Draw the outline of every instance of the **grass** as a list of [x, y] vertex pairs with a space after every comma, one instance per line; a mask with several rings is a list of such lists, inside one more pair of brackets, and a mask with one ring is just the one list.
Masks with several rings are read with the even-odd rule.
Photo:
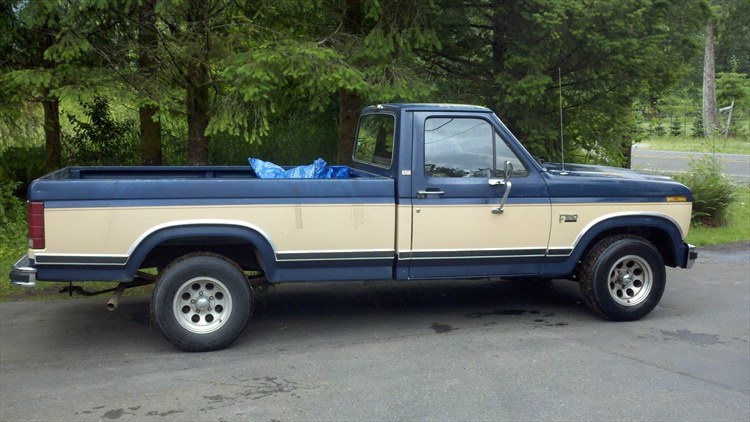
[[[21, 288], [10, 285], [8, 274], [13, 263], [13, 260], [3, 258], [0, 262], [0, 270], [2, 270], [2, 274], [0, 274], [0, 302], [15, 301], [32, 301], [62, 299], [73, 299], [85, 297], [77, 294], [60, 293], [61, 289], [68, 286], [68, 283], [54, 282], [38, 282], [35, 288]], [[97, 291], [109, 289], [116, 287], [118, 283], [112, 282], [81, 282], [73, 284], [83, 288], [87, 291]], [[154, 285], [148, 285], [125, 290], [123, 296], [131, 296], [150, 295]], [[113, 293], [105, 293], [98, 296], [101, 299], [102, 307]]]
[[687, 242], [699, 246], [703, 246], [726, 243], [733, 243], [745, 241], [750, 241], [750, 188], [744, 187], [738, 191], [737, 200], [730, 206], [729, 213], [729, 220], [728, 224], [718, 227], [692, 226], [687, 237]]
[[664, 136], [660, 137], [650, 137], [635, 145], [636, 148], [643, 149], [673, 151], [696, 152], [713, 152], [733, 154], [750, 154], [750, 139], [736, 137], [730, 138], [726, 141], [722, 138], [707, 139], [703, 138], [683, 137]]

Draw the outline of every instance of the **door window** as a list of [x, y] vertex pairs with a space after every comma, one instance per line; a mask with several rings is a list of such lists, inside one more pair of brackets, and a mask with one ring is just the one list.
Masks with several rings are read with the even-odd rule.
[[510, 161], [514, 169], [513, 176], [524, 176], [528, 173], [523, 165], [486, 120], [475, 118], [427, 118], [425, 122], [425, 172], [428, 177], [476, 177], [480, 178], [499, 177], [502, 173], [505, 161]]

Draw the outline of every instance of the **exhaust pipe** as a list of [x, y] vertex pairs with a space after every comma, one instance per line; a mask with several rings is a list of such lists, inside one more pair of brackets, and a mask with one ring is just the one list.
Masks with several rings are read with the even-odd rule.
[[114, 311], [118, 307], [120, 299], [126, 287], [126, 283], [118, 283], [118, 285], [113, 294], [107, 302], [106, 305], [107, 310]]

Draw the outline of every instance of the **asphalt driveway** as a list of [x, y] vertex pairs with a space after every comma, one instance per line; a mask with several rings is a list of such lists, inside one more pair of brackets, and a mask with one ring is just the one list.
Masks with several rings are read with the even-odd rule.
[[226, 351], [190, 355], [172, 348], [149, 323], [148, 297], [125, 298], [119, 309], [108, 313], [101, 298], [0, 304], [0, 420], [572, 420], [750, 420], [750, 243], [703, 248], [698, 262], [692, 270], [669, 269], [667, 289], [660, 305], [642, 321], [612, 324], [592, 316], [582, 303], [574, 282], [534, 283], [515, 281], [440, 281], [413, 283], [340, 283], [279, 286], [265, 293], [246, 332]]

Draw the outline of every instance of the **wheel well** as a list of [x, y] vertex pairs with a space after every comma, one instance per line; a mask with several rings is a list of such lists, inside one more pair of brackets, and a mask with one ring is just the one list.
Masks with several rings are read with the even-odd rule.
[[151, 249], [141, 265], [145, 268], [155, 267], [163, 268], [176, 259], [188, 254], [201, 252], [217, 254], [225, 257], [236, 263], [242, 269], [248, 271], [263, 271], [262, 261], [258, 249], [245, 239], [233, 237], [217, 236], [219, 237], [186, 237], [164, 241]]
[[275, 255], [273, 246], [261, 232], [248, 227], [233, 225], [195, 224], [170, 227], [154, 232], [144, 239], [131, 254], [128, 264], [128, 271], [134, 274], [139, 268], [153, 268], [162, 269], [170, 263], [181, 256], [193, 253], [212, 253], [224, 256], [233, 261], [244, 270], [262, 272], [265, 276], [269, 271], [274, 272]]
[[630, 226], [628, 227], [618, 227], [605, 230], [596, 235], [588, 244], [586, 250], [582, 256], [586, 256], [593, 247], [602, 240], [611, 236], [625, 234], [637, 236], [642, 238], [654, 245], [661, 255], [666, 266], [677, 266], [677, 260], [672, 245], [672, 241], [668, 232], [663, 229], [649, 226]]

